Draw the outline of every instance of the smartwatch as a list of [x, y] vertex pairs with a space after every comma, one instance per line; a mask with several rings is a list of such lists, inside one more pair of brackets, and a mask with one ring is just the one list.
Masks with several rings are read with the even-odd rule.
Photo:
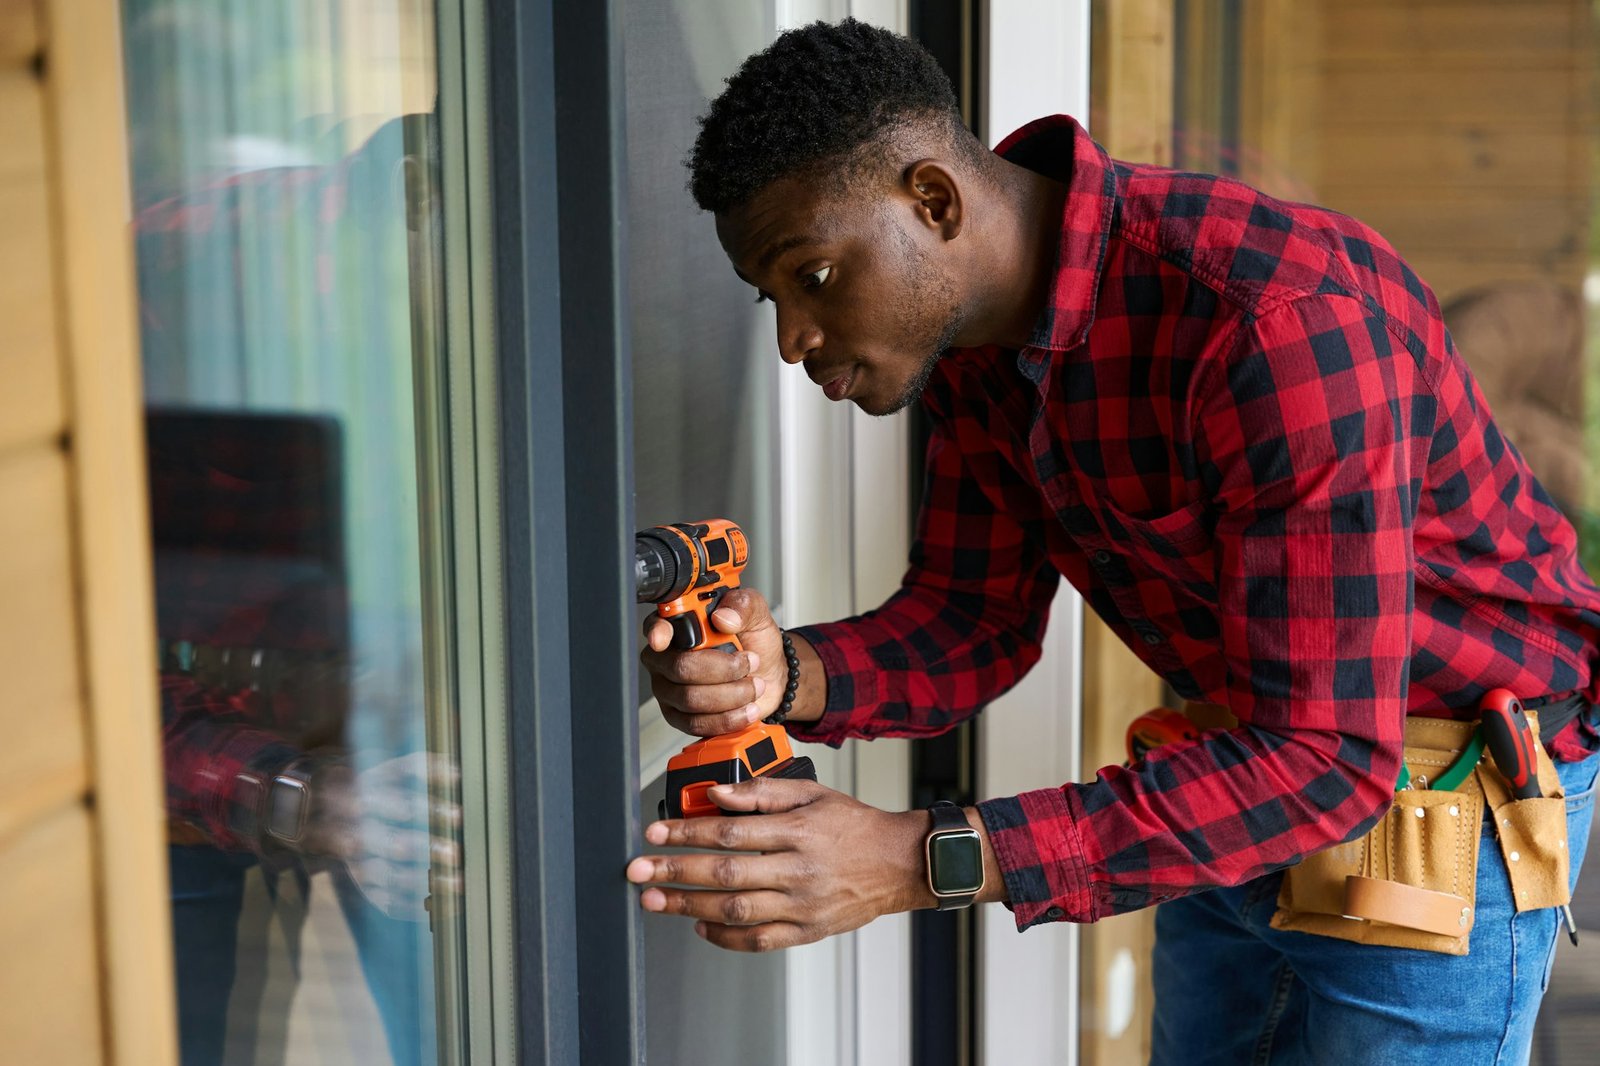
[[310, 787], [310, 765], [303, 759], [294, 762], [272, 778], [269, 786], [262, 825], [266, 835], [291, 848], [298, 846], [304, 838], [309, 820], [311, 802]]
[[937, 899], [939, 911], [952, 910], [970, 906], [985, 883], [981, 840], [978, 832], [969, 825], [963, 808], [949, 801], [940, 800], [928, 808], [934, 822], [925, 842], [926, 869], [929, 887]]

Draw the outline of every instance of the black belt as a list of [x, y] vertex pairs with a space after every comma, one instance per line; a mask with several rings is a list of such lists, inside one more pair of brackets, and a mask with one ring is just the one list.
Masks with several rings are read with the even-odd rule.
[[1523, 701], [1525, 707], [1538, 713], [1541, 741], [1547, 745], [1570, 723], [1593, 706], [1584, 694], [1576, 694], [1568, 697], [1554, 698], [1547, 697], [1543, 703], [1532, 701]]

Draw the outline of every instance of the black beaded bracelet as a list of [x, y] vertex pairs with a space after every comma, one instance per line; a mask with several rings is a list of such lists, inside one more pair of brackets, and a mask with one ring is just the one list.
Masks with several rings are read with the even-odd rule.
[[798, 691], [799, 675], [799, 661], [791, 638], [786, 631], [780, 633], [785, 656], [787, 671], [787, 680], [783, 698], [777, 710], [764, 719], [765, 723], [773, 725], [781, 724], [792, 713], [794, 700]]

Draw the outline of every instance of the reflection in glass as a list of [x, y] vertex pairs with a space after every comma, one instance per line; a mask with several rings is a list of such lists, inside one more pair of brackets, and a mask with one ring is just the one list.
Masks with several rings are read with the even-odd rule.
[[440, 550], [420, 533], [418, 442], [415, 353], [435, 343], [437, 216], [432, 5], [402, 0], [261, 4], [134, 0], [123, 3], [147, 421], [181, 1049], [184, 1063], [333, 1061], [423, 1063], [436, 1061], [434, 942], [457, 884], [459, 803], [452, 748], [423, 700], [425, 641], [445, 623], [423, 613], [422, 565]]

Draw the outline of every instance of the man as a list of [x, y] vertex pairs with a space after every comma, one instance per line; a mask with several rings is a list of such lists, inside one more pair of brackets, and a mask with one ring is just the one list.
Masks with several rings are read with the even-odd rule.
[[[668, 652], [664, 624], [647, 624], [644, 658], [666, 718], [692, 735], [720, 734], [782, 710], [797, 738], [822, 741], [940, 733], [1007, 689], [1034, 663], [1058, 576], [1065, 576], [1126, 643], [1187, 699], [1224, 705], [1239, 723], [1062, 787], [985, 801], [964, 814], [981, 839], [982, 901], [1005, 901], [1022, 929], [1047, 921], [1088, 921], [1158, 903], [1156, 1061], [1403, 1061], [1407, 1051], [1477, 1062], [1525, 1049], [1557, 932], [1555, 910], [1514, 911], [1494, 849], [1483, 848], [1471, 951], [1460, 956], [1363, 944], [1269, 927], [1284, 868], [1369, 832], [1394, 802], [1406, 716], [1471, 718], [1487, 690], [1506, 687], [1542, 709], [1544, 737], [1567, 795], [1574, 878], [1587, 832], [1600, 675], [1600, 593], [1576, 562], [1574, 532], [1496, 428], [1425, 287], [1376, 232], [1334, 212], [1276, 201], [1233, 181], [1111, 161], [1070, 118], [1041, 118], [989, 153], [962, 127], [950, 87], [930, 57], [906, 39], [850, 21], [795, 30], [747, 62], [708, 111], [691, 160], [692, 187], [739, 276], [776, 303], [779, 352], [837, 400], [885, 415], [920, 400], [933, 420], [918, 537], [901, 591], [866, 616], [779, 634], [758, 591], [734, 592], [713, 620], [742, 639], [749, 656]], [[727, 854], [643, 856], [628, 866], [645, 910], [690, 916], [711, 943], [741, 951], [782, 948], [854, 928], [882, 914], [937, 904], [924, 856], [930, 814], [880, 812], [810, 782], [756, 780], [719, 793], [721, 807], [765, 816], [651, 824], [649, 844], [709, 847]], [[786, 700], [788, 637], [798, 686]]]

